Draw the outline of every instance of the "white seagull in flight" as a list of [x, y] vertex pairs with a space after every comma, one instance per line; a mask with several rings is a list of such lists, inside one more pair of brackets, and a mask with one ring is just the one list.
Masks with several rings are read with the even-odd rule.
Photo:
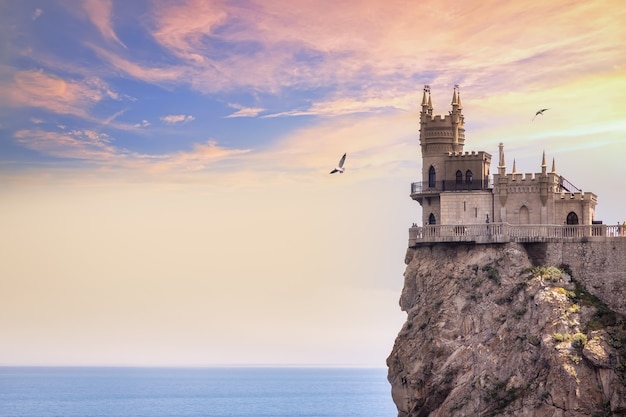
[[331, 174], [333, 174], [337, 172], [342, 173], [344, 172], [344, 168], [343, 167], [346, 157], [346, 153], [344, 153], [339, 162], [337, 167], [333, 169], [330, 173]]
[[550, 109], [548, 108], [543, 108], [545, 109], [541, 109], [537, 111], [535, 115], [531, 121], [534, 121], [534, 118], [538, 115], [543, 115], [544, 110], [545, 111]]

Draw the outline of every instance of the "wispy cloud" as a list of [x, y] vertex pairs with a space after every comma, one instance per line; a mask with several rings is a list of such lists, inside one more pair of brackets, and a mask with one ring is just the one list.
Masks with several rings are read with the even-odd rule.
[[231, 149], [223, 147], [213, 140], [194, 144], [189, 151], [179, 151], [161, 154], [154, 154], [135, 152], [115, 145], [115, 140], [105, 133], [87, 129], [60, 130], [61, 131], [48, 131], [41, 129], [25, 129], [16, 132], [14, 136], [17, 142], [27, 148], [52, 157], [87, 161], [96, 169], [104, 167], [126, 171], [131, 170], [139, 173], [168, 172], [184, 172], [204, 170], [217, 170], [215, 164], [227, 159], [250, 152], [250, 149]]
[[17, 131], [14, 135], [18, 142], [27, 148], [37, 151], [43, 154], [61, 158], [84, 159], [95, 161], [111, 160], [118, 152], [110, 143], [111, 141], [108, 135], [90, 130], [74, 130], [67, 132], [59, 132], [36, 129], [37, 130], [23, 130]]
[[168, 124], [186, 123], [194, 120], [195, 118], [194, 116], [190, 115], [169, 115], [161, 117], [160, 116], [160, 120], [165, 123]]
[[80, 7], [82, 7], [91, 21], [97, 28], [106, 40], [111, 40], [126, 48], [126, 46], [118, 37], [115, 32], [111, 21], [112, 11], [112, 4], [111, 0], [85, 0], [79, 3]]
[[227, 118], [248, 117], [255, 117], [265, 110], [264, 108], [247, 107], [234, 103], [229, 103], [228, 106], [237, 110], [237, 111], [225, 117]]

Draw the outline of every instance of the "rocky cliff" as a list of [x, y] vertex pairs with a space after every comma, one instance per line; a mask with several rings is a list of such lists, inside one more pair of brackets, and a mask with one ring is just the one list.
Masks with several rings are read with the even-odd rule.
[[[538, 265], [530, 247], [512, 243], [488, 245], [436, 244], [407, 249], [407, 266], [400, 306], [408, 315], [387, 361], [388, 376], [399, 417], [436, 416], [626, 416], [626, 322], [623, 315], [584, 287], [589, 281], [575, 275], [568, 265]], [[626, 286], [621, 286], [623, 295], [616, 299], [626, 299]]]

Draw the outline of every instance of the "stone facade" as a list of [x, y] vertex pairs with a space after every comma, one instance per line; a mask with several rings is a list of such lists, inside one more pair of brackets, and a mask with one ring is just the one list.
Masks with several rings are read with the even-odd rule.
[[454, 89], [450, 114], [445, 116], [433, 115], [430, 87], [425, 86], [420, 115], [420, 143], [422, 155], [422, 181], [412, 184], [411, 197], [422, 205], [422, 225], [440, 224], [445, 225], [497, 222], [513, 224], [552, 225], [589, 225], [593, 223], [598, 197], [594, 194], [580, 190], [556, 172], [554, 159], [549, 173], [543, 153], [540, 173], [517, 173], [514, 161], [512, 172], [507, 173], [504, 155], [504, 146], [500, 142], [498, 170], [490, 181], [491, 154], [483, 151], [464, 151], [465, 139], [464, 119], [460, 95], [457, 85]]

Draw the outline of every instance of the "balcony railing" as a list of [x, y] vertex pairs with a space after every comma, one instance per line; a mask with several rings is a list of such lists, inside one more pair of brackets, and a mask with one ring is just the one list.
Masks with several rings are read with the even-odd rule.
[[544, 242], [564, 240], [582, 241], [592, 238], [603, 238], [626, 237], [626, 226], [612, 226], [600, 224], [584, 225], [513, 225], [506, 223], [488, 223], [486, 224], [451, 225], [429, 225], [421, 227], [417, 226], [409, 228], [409, 246], [413, 246], [419, 243], [452, 242], [496, 243], [513, 242]]
[[435, 193], [447, 191], [465, 191], [489, 189], [493, 188], [493, 184], [489, 179], [479, 180], [473, 179], [471, 182], [451, 180], [437, 181], [433, 183], [425, 182], [415, 182], [411, 184], [411, 194], [422, 194]]

